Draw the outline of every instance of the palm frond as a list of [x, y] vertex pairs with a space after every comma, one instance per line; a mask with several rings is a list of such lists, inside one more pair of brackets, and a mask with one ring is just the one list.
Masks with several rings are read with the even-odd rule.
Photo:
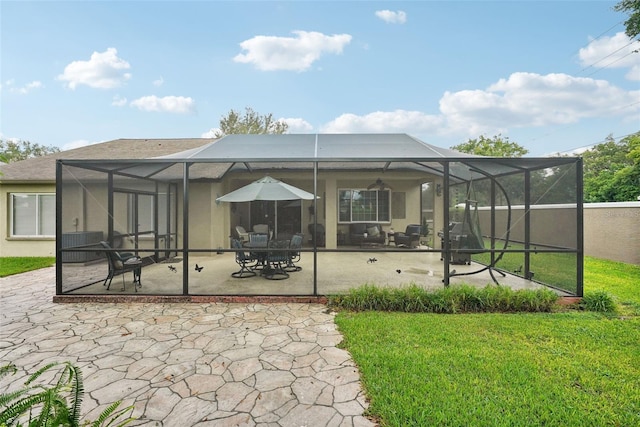
[[58, 362], [54, 362], [46, 365], [39, 369], [33, 374], [29, 376], [29, 377], [25, 383], [25, 385], [29, 385], [35, 380], [41, 376], [44, 372], [59, 364]]
[[75, 426], [79, 425], [80, 421], [81, 411], [81, 407], [84, 394], [84, 388], [82, 372], [78, 367], [72, 366], [74, 373], [74, 379], [72, 388], [71, 401], [71, 409], [70, 418]]
[[130, 417], [114, 425], [126, 412], [133, 410], [133, 405], [124, 408], [117, 412], [115, 412], [121, 403], [121, 401], [117, 401], [107, 407], [91, 425], [93, 427], [102, 427], [107, 420], [108, 422], [105, 427], [113, 426], [116, 427], [122, 427], [134, 420]]
[[0, 426], [7, 425], [11, 425], [17, 418], [30, 411], [35, 406], [43, 403], [47, 397], [45, 392], [27, 396], [15, 402], [0, 412]]

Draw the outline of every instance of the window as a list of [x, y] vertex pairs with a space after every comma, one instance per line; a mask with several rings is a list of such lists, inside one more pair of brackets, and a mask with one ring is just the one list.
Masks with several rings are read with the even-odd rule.
[[55, 237], [56, 228], [55, 215], [55, 194], [35, 194], [13, 193], [10, 198], [11, 202], [11, 236], [22, 237]]
[[354, 222], [390, 222], [390, 190], [365, 190], [349, 189], [347, 190], [339, 190], [339, 222], [343, 223]]

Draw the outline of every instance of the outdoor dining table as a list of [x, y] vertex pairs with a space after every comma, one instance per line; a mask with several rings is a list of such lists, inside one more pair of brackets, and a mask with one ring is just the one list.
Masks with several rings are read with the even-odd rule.
[[[256, 259], [256, 263], [253, 267], [254, 270], [261, 270], [261, 275], [262, 275], [268, 278], [271, 273], [275, 271], [279, 272], [283, 271], [281, 265], [283, 261], [279, 259], [280, 260], [269, 260], [269, 253], [272, 249], [269, 244], [270, 243], [278, 248], [277, 250], [286, 252], [289, 245], [290, 240], [280, 240], [272, 239], [270, 240], [253, 241], [244, 242], [242, 247], [249, 249], [252, 257]], [[289, 274], [283, 273], [287, 276], [282, 278], [287, 278]], [[256, 249], [253, 252], [252, 249]]]

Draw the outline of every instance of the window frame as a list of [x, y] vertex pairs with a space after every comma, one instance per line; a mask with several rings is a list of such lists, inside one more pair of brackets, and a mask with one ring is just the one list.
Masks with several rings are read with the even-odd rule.
[[[337, 193], [338, 197], [337, 222], [339, 224], [367, 223], [390, 224], [391, 222], [392, 203], [391, 190], [389, 189], [385, 189], [381, 190], [377, 189], [357, 188], [339, 188]], [[376, 220], [354, 220], [353, 215], [353, 198], [354, 192], [376, 192], [376, 198], [375, 203], [376, 207], [375, 212], [376, 216]], [[349, 220], [345, 221], [341, 219], [341, 200], [342, 202], [341, 194], [346, 191], [350, 192], [349, 205]], [[380, 219], [380, 200], [379, 193], [386, 192], [388, 201], [387, 212], [387, 219]]]
[[[9, 238], [23, 239], [34, 238], [50, 239], [56, 237], [55, 231], [56, 227], [55, 221], [56, 213], [55, 202], [56, 204], [56, 197], [55, 193], [39, 192], [9, 192], [9, 212], [10, 216], [9, 227]], [[36, 198], [34, 220], [35, 218], [35, 226], [36, 234], [15, 234], [15, 203], [16, 197], [21, 197], [24, 196], [35, 196]], [[53, 234], [42, 234], [42, 222], [41, 197], [45, 196], [53, 198], [53, 211], [49, 213], [52, 215], [54, 221]]]

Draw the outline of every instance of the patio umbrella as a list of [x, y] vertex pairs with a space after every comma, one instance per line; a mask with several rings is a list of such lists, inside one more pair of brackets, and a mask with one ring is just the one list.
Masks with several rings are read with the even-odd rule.
[[[313, 194], [301, 189], [285, 183], [269, 176], [266, 176], [260, 179], [220, 197], [216, 198], [216, 202], [241, 202], [256, 201], [260, 200], [265, 201], [274, 201], [291, 200], [314, 200]], [[276, 211], [275, 224], [277, 235], [277, 205], [275, 211]]]

